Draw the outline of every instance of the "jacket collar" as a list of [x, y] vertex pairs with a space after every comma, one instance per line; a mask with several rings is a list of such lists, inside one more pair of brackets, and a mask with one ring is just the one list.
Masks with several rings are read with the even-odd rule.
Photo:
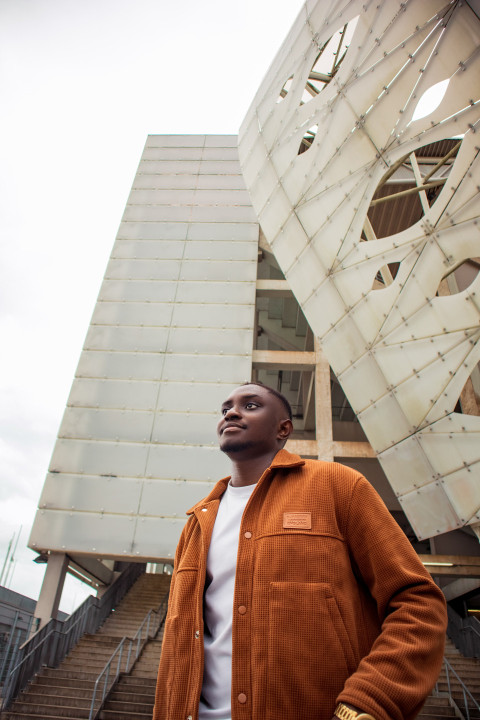
[[[299, 456], [284, 449], [281, 449], [275, 456], [270, 466], [267, 470], [271, 470], [281, 468], [291, 468], [300, 466], [305, 464], [305, 461]], [[206, 504], [219, 499], [225, 491], [231, 476], [227, 476], [217, 482], [209, 494], [203, 499], [190, 508], [185, 514], [189, 515], [193, 514], [198, 508], [207, 506]]]

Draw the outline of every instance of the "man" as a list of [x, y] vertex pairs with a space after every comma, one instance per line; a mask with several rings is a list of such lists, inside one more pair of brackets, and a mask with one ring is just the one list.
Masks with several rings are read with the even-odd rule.
[[220, 481], [206, 498], [191, 509], [177, 549], [158, 678], [154, 720], [330, 720], [334, 715], [341, 720], [355, 720], [365, 713], [377, 720], [410, 720], [418, 713], [438, 674], [442, 659], [446, 625], [444, 597], [427, 573], [406, 538], [372, 487], [358, 472], [339, 464], [305, 460], [282, 449], [292, 431], [291, 409], [285, 397], [266, 386], [250, 383], [238, 388], [224, 401], [218, 431], [220, 448], [232, 461], [232, 476]]

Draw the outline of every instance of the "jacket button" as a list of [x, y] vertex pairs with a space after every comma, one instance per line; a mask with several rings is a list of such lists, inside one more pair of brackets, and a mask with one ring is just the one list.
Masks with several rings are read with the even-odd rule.
[[238, 613], [241, 615], [245, 615], [247, 611], [247, 609], [244, 605], [238, 607]]
[[192, 715], [188, 715], [186, 720], [193, 720], [193, 716]]
[[237, 698], [239, 703], [244, 704], [247, 702], [247, 697], [244, 693], [240, 693]]
[[252, 535], [252, 533], [248, 531], [244, 533], [244, 537], [247, 539], [251, 539]]
[[196, 632], [195, 630], [195, 639], [199, 639], [200, 635], [200, 633], [198, 629]]

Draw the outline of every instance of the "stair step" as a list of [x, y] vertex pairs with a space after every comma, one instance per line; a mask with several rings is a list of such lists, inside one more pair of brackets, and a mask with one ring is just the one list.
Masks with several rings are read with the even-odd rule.
[[46, 706], [75, 707], [74, 708], [82, 710], [89, 710], [90, 708], [92, 697], [92, 692], [86, 692], [81, 697], [73, 694], [69, 695], [57, 695], [52, 692], [50, 695], [45, 695], [29, 692], [25, 694], [25, 696], [19, 698], [19, 707], [23, 703], [33, 707]]
[[54, 688], [59, 692], [73, 686], [79, 690], [83, 689], [92, 692], [95, 681], [92, 677], [92, 680], [80, 679], [78, 677], [70, 678], [61, 678], [56, 675], [52, 676], [47, 676], [42, 673], [36, 677], [34, 681], [30, 687], [34, 688], [40, 692], [44, 692], [44, 688], [49, 689]]
[[[39, 709], [38, 713], [33, 714], [27, 713], [19, 713], [12, 711], [2, 711], [2, 720], [38, 720], [44, 718], [44, 716], [41, 709]], [[65, 720], [65, 716], [53, 715], [48, 715], [48, 720]], [[76, 714], [69, 716], [73, 720], [83, 720], [84, 717], [88, 718], [88, 716], [80, 715], [77, 712]]]
[[148, 713], [153, 714], [154, 696], [150, 702], [139, 702], [120, 700], [109, 700], [106, 705], [105, 710], [120, 712], [138, 713], [143, 714]]
[[57, 668], [45, 668], [41, 674], [47, 678], [64, 679], [77, 679], [83, 681], [93, 681], [93, 684], [98, 677], [98, 673], [94, 671], [83, 671], [73, 668], [65, 668], [61, 666]]
[[146, 713], [119, 711], [115, 710], [102, 710], [99, 716], [100, 720], [151, 720], [152, 716], [152, 710]]
[[121, 687], [125, 685], [132, 686], [136, 688], [146, 687], [155, 689], [156, 685], [156, 679], [147, 678], [143, 677], [137, 677], [133, 675], [121, 675], [119, 679], [118, 686]]
[[[149, 688], [143, 693], [135, 692], [131, 691], [121, 692], [118, 689], [113, 691], [111, 697], [111, 701], [119, 702], [124, 704], [131, 703], [147, 704], [152, 705], [154, 704], [155, 691]], [[110, 700], [107, 706], [110, 707]]]
[[[28, 702], [33, 702], [36, 697], [39, 702], [50, 696], [63, 699], [67, 697], [87, 698], [91, 698], [94, 686], [93, 681], [86, 687], [78, 687], [78, 683], [72, 679], [71, 685], [49, 684], [43, 684], [35, 683], [28, 687]], [[52, 704], [56, 704], [54, 701]]]
[[41, 707], [34, 704], [23, 702], [17, 702], [15, 705], [15, 715], [11, 716], [15, 718], [19, 714], [25, 714], [40, 718], [44, 717], [47, 718], [55, 717], [68, 718], [78, 718], [78, 720], [88, 720], [90, 706], [85, 710], [74, 705], [70, 706], [65, 705], [63, 706], [44, 704]]

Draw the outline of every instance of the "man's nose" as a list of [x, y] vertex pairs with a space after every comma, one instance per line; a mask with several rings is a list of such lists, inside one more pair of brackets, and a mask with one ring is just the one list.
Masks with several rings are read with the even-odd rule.
[[233, 406], [227, 410], [224, 416], [225, 418], [238, 417], [240, 414], [238, 408], [235, 406]]

